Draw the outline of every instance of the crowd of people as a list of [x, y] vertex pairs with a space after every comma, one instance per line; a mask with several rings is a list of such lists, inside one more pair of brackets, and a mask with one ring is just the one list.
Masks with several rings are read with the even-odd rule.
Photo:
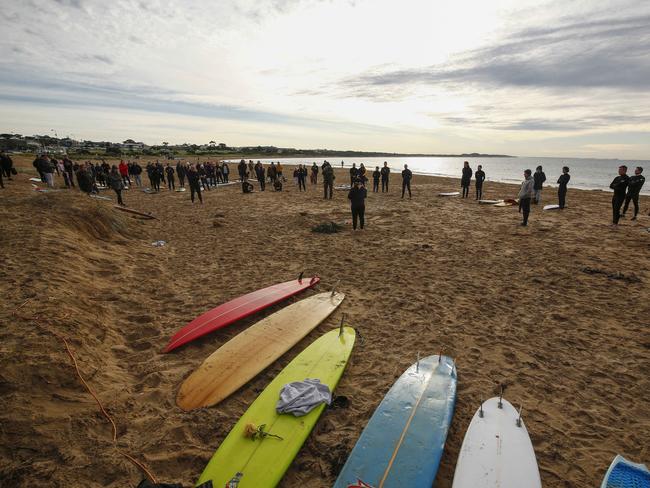
[[[36, 157], [33, 164], [41, 180], [50, 188], [55, 188], [54, 175], [61, 177], [66, 188], [78, 187], [82, 192], [95, 193], [102, 189], [111, 189], [116, 193], [118, 205], [124, 205], [122, 191], [135, 187], [150, 192], [161, 192], [161, 184], [171, 190], [185, 191], [186, 181], [190, 190], [190, 200], [194, 203], [196, 198], [203, 204], [202, 192], [230, 182], [230, 169], [226, 161], [194, 163], [179, 160], [175, 164], [148, 161], [143, 168], [138, 161], [124, 161], [111, 165], [105, 161], [77, 163], [65, 156], [60, 159], [43, 154]], [[622, 165], [610, 186], [614, 193], [612, 199], [613, 218], [612, 225], [617, 226], [621, 218], [625, 218], [631, 202], [634, 208], [632, 220], [636, 220], [639, 212], [639, 196], [645, 181], [642, 167], [636, 167], [633, 177], [627, 175], [628, 166]], [[260, 191], [265, 191], [267, 183], [271, 184], [274, 190], [281, 191], [286, 180], [282, 162], [272, 162], [265, 167], [261, 162], [246, 161], [242, 159], [236, 167], [244, 194], [252, 192], [254, 188], [250, 181], [258, 181]], [[365, 201], [367, 197], [368, 171], [362, 162], [358, 167], [354, 162], [349, 170], [350, 184], [339, 189], [348, 189], [348, 196], [351, 206], [353, 229], [364, 229]], [[523, 218], [521, 226], [528, 225], [531, 206], [541, 204], [543, 188], [547, 178], [541, 165], [533, 172], [526, 168], [516, 201]], [[323, 199], [333, 199], [335, 175], [332, 163], [325, 161], [319, 166], [315, 161], [309, 168], [303, 164], [298, 164], [293, 171], [294, 182], [299, 191], [307, 191], [307, 175], [314, 187], [322, 177]], [[486, 174], [480, 164], [475, 173], [465, 160], [461, 173], [462, 198], [469, 198], [472, 177], [475, 183], [475, 199], [481, 202]], [[391, 169], [385, 161], [382, 167], [376, 166], [372, 173], [373, 193], [378, 193], [381, 181], [381, 193], [388, 192], [391, 175]], [[558, 209], [565, 209], [568, 184], [570, 180], [569, 167], [564, 166], [557, 182]], [[11, 156], [0, 152], [0, 188], [4, 188], [4, 179], [11, 180], [16, 173]], [[401, 198], [412, 198], [411, 185], [413, 174], [406, 163], [401, 173]], [[144, 172], [147, 176], [149, 186], [145, 188], [142, 178]]]

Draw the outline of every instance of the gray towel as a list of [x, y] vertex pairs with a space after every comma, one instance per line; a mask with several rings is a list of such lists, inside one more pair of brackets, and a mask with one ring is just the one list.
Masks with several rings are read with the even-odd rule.
[[306, 415], [317, 406], [324, 402], [329, 405], [331, 402], [331, 393], [328, 386], [321, 383], [319, 379], [307, 379], [303, 381], [294, 382], [284, 385], [280, 393], [280, 398], [276, 406], [277, 413], [290, 413], [297, 417]]

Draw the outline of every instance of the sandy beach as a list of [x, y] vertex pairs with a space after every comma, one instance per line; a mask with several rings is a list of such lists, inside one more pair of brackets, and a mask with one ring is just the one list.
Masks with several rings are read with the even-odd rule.
[[[2, 487], [135, 487], [144, 475], [113, 447], [111, 427], [79, 380], [60, 336], [68, 340], [82, 373], [116, 423], [119, 448], [145, 464], [158, 480], [192, 486], [230, 428], [269, 382], [296, 354], [347, 315], [348, 323], [360, 330], [366, 343], [357, 345], [336, 393], [350, 398], [350, 407], [325, 412], [282, 481], [282, 488], [330, 487], [364, 426], [396, 378], [421, 355], [444, 353], [456, 359], [459, 397], [435, 487], [450, 488], [462, 438], [479, 403], [506, 387], [505, 398], [519, 407], [534, 445], [544, 488], [597, 487], [616, 453], [636, 461], [650, 463], [650, 235], [649, 198], [642, 195], [639, 221], [623, 220], [618, 230], [611, 230], [611, 193], [569, 189], [565, 211], [545, 212], [534, 205], [529, 227], [522, 229], [516, 207], [497, 208], [458, 198], [437, 197], [438, 192], [460, 191], [458, 179], [414, 176], [412, 201], [399, 199], [400, 176], [393, 174], [389, 194], [368, 194], [365, 230], [352, 233], [347, 192], [336, 191], [333, 200], [323, 200], [321, 183], [300, 193], [290, 177], [283, 192], [268, 191], [243, 194], [239, 185], [204, 192], [204, 205], [190, 204], [189, 192], [149, 194], [133, 189], [123, 193], [126, 206], [155, 214], [158, 220], [145, 220], [114, 210], [115, 193], [104, 191], [113, 202], [92, 199], [75, 189], [43, 194], [33, 191], [28, 179], [36, 175], [29, 158], [14, 158], [20, 173], [0, 191], [1, 306], [0, 311], [0, 478]], [[214, 350], [261, 318], [281, 308], [280, 304], [168, 354], [161, 353], [171, 336], [194, 317], [231, 298], [299, 275], [320, 275], [319, 291], [335, 286], [347, 296], [340, 309], [268, 369], [216, 407], [184, 413], [174, 402], [181, 383]], [[515, 198], [516, 186], [487, 182], [484, 199]], [[345, 227], [331, 236], [312, 232], [313, 225], [332, 221]], [[548, 189], [542, 203], [556, 203], [555, 190]], [[348, 183], [347, 174], [338, 169], [336, 184]]]

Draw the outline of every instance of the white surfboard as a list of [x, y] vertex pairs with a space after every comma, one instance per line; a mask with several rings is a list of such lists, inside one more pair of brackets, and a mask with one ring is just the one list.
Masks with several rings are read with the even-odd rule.
[[519, 415], [516, 409], [506, 400], [502, 400], [499, 409], [499, 397], [486, 400], [473, 417], [465, 436], [456, 466], [452, 488], [541, 488], [541, 480], [533, 446], [523, 421], [518, 422]]
[[479, 204], [490, 205], [494, 205], [503, 202], [503, 200], [479, 200], [478, 202]]
[[543, 207], [544, 212], [545, 211], [550, 210], [556, 210], [560, 209], [560, 206], [555, 204], [551, 204]]
[[443, 193], [438, 193], [438, 196], [443, 197], [447, 197], [456, 196], [460, 195], [460, 192], [441, 192]]

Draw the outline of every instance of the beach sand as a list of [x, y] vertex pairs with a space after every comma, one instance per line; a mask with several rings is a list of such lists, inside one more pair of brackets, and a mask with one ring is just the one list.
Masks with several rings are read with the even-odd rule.
[[[567, 210], [546, 213], [534, 205], [528, 228], [520, 228], [518, 209], [477, 205], [474, 200], [436, 197], [437, 192], [459, 190], [459, 180], [415, 176], [412, 201], [399, 199], [397, 174], [392, 177], [390, 194], [368, 194], [365, 231], [352, 233], [346, 192], [336, 192], [333, 200], [323, 201], [321, 184], [300, 194], [290, 177], [284, 192], [242, 194], [239, 185], [204, 193], [205, 205], [191, 205], [188, 193], [126, 191], [123, 199], [129, 207], [154, 213], [159, 220], [143, 220], [114, 210], [111, 202], [91, 199], [77, 191], [38, 193], [30, 188], [31, 160], [17, 160], [22, 172], [0, 192], [1, 297], [0, 316], [0, 476], [2, 487], [135, 487], [143, 474], [113, 447], [111, 426], [80, 382], [62, 343], [52, 332], [68, 339], [82, 373], [117, 424], [118, 448], [144, 463], [159, 480], [191, 486], [232, 426], [271, 379], [306, 345], [339, 323], [342, 311], [366, 340], [357, 346], [336, 393], [350, 398], [350, 407], [325, 412], [279, 486], [289, 488], [330, 486], [369, 418], [396, 378], [420, 356], [443, 353], [456, 359], [459, 397], [435, 487], [450, 488], [463, 436], [480, 401], [498, 394], [500, 384], [506, 385], [505, 397], [517, 407], [523, 404], [523, 417], [533, 442], [544, 487], [597, 487], [613, 457], [619, 453], [638, 462], [650, 462], [650, 244], [648, 198], [642, 197], [642, 214], [637, 223], [624, 220], [618, 230], [610, 229], [610, 194], [569, 189]], [[171, 335], [200, 313], [241, 294], [299, 275], [321, 275], [320, 291], [337, 286], [347, 297], [340, 309], [268, 369], [216, 407], [184, 413], [174, 401], [180, 384], [216, 348], [280, 306], [248, 318], [169, 354], [161, 353]], [[486, 182], [484, 198], [516, 197], [515, 186]], [[344, 231], [330, 236], [311, 232], [311, 226], [331, 220], [344, 225]], [[544, 203], [555, 203], [555, 189], [544, 191]], [[349, 182], [340, 172], [336, 184]], [[167, 241], [164, 247], [151, 246], [157, 240]]]

